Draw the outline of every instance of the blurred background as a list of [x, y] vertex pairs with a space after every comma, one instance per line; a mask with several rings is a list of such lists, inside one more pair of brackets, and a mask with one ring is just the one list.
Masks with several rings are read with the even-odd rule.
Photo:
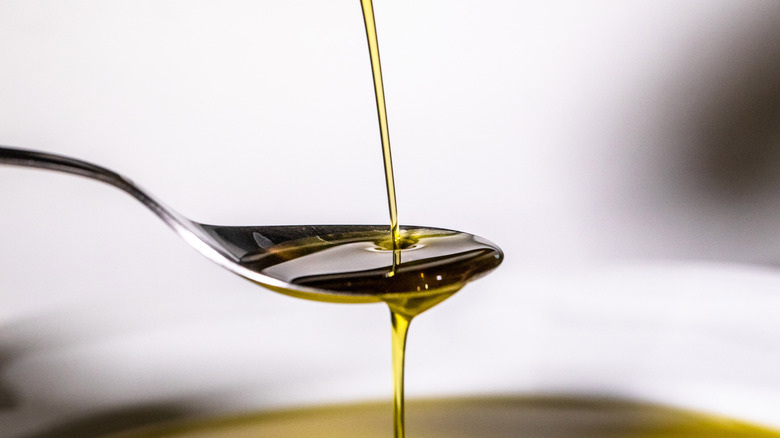
[[[591, 393], [642, 398], [724, 413], [780, 427], [779, 325], [773, 312], [780, 304], [780, 32], [780, 3], [769, 1], [576, 1], [375, 0], [401, 223], [458, 229], [484, 236], [506, 250], [504, 266], [414, 322], [408, 348], [407, 396], [485, 393]], [[372, 82], [359, 1], [354, 0], [232, 1], [58, 1], [0, 0], [0, 144], [67, 155], [100, 164], [127, 176], [184, 215], [200, 222], [224, 225], [388, 223]], [[391, 399], [388, 311], [381, 305], [351, 306], [311, 303], [274, 294], [226, 272], [196, 253], [137, 201], [109, 186], [54, 172], [0, 166], [0, 435], [11, 437], [89, 437], [148, 422], [342, 401]]]

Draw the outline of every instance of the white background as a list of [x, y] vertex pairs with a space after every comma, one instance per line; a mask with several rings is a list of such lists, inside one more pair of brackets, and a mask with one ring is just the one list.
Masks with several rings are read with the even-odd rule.
[[[708, 139], [725, 132], [735, 140], [778, 150], [775, 107], [780, 98], [765, 92], [779, 87], [780, 8], [772, 1], [565, 2], [376, 0], [401, 223], [451, 228], [479, 234], [499, 244], [507, 253], [503, 267], [414, 322], [409, 348], [409, 396], [482, 392], [594, 392], [658, 399], [777, 424], [778, 391], [776, 346], [780, 331], [770, 311], [780, 288], [780, 201], [778, 157], [729, 150], [749, 166], [736, 181], [706, 167]], [[388, 222], [370, 68], [359, 4], [356, 0], [236, 1], [1, 1], [0, 6], [0, 144], [68, 155], [102, 165], [127, 176], [190, 219], [215, 225]], [[0, 166], [0, 423], [1, 431], [53, 430], [71, 419], [145, 405], [175, 406], [183, 416], [320, 402], [390, 397], [388, 312], [380, 306], [335, 306], [299, 301], [260, 289], [203, 259], [132, 198], [97, 182], [46, 171]], [[691, 351], [692, 344], [703, 350], [682, 370], [653, 366]], [[728, 362], [735, 347], [748, 360]], [[725, 366], [703, 373], [697, 364]], [[641, 336], [654, 336], [651, 354]], [[751, 376], [718, 387], [733, 375]], [[747, 115], [730, 119], [730, 106]]]

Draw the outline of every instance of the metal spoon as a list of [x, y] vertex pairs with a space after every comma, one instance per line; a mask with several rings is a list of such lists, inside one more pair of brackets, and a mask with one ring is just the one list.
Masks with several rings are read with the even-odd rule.
[[[210, 260], [238, 275], [275, 291], [298, 297], [320, 301], [356, 303], [415, 299], [426, 296], [441, 295], [443, 299], [460, 289], [465, 283], [490, 271], [499, 265], [504, 255], [498, 247], [484, 239], [469, 234], [439, 228], [402, 226], [411, 255], [397, 267], [393, 262], [392, 248], [382, 247], [382, 239], [390, 237], [388, 225], [303, 225], [281, 226], [223, 226], [207, 225], [189, 220], [158, 201], [127, 178], [106, 168], [80, 160], [48, 153], [4, 147], [0, 147], [0, 164], [14, 165], [54, 170], [87, 177], [112, 185], [130, 194], [153, 212], [190, 245]], [[308, 275], [297, 284], [290, 275], [290, 269], [276, 270], [279, 261], [299, 257], [301, 253], [314, 254], [345, 243], [374, 241], [376, 245], [366, 249], [389, 250], [392, 272], [383, 266], [359, 267], [349, 274], [364, 279], [378, 276], [391, 277], [398, 271], [403, 273], [406, 279], [432, 277], [430, 287], [427, 279], [414, 290], [393, 290], [379, 291], [374, 288], [360, 289], [358, 281], [335, 281], [326, 275]], [[457, 268], [456, 275], [449, 275], [454, 269], [445, 270], [448, 274], [446, 278], [430, 269], [451, 266]], [[435, 238], [438, 245], [433, 245], [416, 255], [412, 251], [423, 247], [426, 238]], [[317, 264], [329, 257], [319, 257]]]

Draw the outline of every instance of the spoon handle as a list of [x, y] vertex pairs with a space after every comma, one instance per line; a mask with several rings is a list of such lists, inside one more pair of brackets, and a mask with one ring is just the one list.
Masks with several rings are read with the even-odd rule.
[[138, 190], [133, 183], [126, 178], [106, 168], [80, 160], [75, 159], [64, 156], [42, 152], [4, 147], [0, 147], [0, 163], [5, 164], [54, 170], [78, 175], [98, 180], [112, 185], [130, 193], [135, 197]]
[[192, 222], [162, 204], [137, 186], [129, 179], [115, 172], [103, 167], [84, 161], [60, 155], [36, 151], [4, 147], [0, 145], [0, 164], [4, 164], [45, 169], [74, 174], [103, 182], [118, 188], [131, 195], [151, 210], [175, 231], [181, 234], [183, 228], [189, 229], [193, 226]]
[[199, 223], [188, 219], [163, 204], [137, 186], [129, 179], [109, 169], [84, 161], [56, 154], [0, 146], [0, 164], [5, 164], [53, 170], [77, 175], [97, 180], [111, 185], [133, 196], [161, 219], [188, 244], [207, 258], [221, 266], [241, 276], [266, 285], [285, 286], [282, 282], [250, 270], [240, 265], [239, 260], [247, 252], [232, 241], [225, 240], [221, 235], [242, 232], [241, 227], [218, 227]]

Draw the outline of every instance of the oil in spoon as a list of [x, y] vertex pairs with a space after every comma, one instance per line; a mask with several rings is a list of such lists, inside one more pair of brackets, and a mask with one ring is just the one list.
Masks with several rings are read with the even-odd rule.
[[[479, 237], [460, 232], [442, 229], [401, 226], [401, 249], [396, 249], [386, 229], [381, 228], [320, 235], [310, 238], [288, 241], [247, 255], [240, 261], [244, 267], [289, 284], [287, 288], [274, 290], [294, 296], [341, 303], [364, 302], [366, 297], [387, 303], [391, 311], [394, 385], [394, 429], [396, 437], [404, 437], [404, 352], [409, 324], [414, 317], [441, 302], [459, 290], [467, 283], [491, 271], [501, 263], [503, 255], [495, 245]], [[333, 292], [305, 295], [299, 295], [305, 289]], [[401, 263], [395, 263], [394, 252], [403, 255]]]

